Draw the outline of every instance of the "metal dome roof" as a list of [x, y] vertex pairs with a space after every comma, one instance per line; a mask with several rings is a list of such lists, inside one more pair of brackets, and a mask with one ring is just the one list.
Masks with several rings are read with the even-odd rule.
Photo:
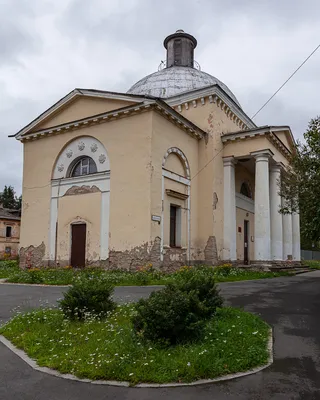
[[171, 67], [162, 69], [162, 70], [149, 75], [143, 78], [132, 86], [127, 93], [141, 95], [149, 95], [162, 98], [167, 98], [186, 92], [217, 84], [226, 92], [239, 107], [241, 107], [237, 99], [230, 89], [222, 82], [213, 76], [204, 72], [191, 67], [171, 66]]

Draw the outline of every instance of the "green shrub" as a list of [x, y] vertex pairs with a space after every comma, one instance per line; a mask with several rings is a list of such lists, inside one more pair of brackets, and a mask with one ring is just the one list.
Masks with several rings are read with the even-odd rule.
[[112, 301], [111, 296], [113, 292], [113, 288], [109, 283], [98, 279], [92, 278], [90, 279], [82, 279], [77, 282], [64, 294], [64, 298], [59, 302], [65, 317], [71, 320], [77, 320], [82, 321], [91, 316], [98, 318], [105, 318], [115, 307], [115, 303]]
[[171, 285], [174, 286], [179, 290], [186, 293], [193, 298], [193, 304], [197, 305], [196, 313], [205, 319], [209, 318], [215, 314], [217, 308], [221, 308], [223, 304], [223, 300], [215, 283], [214, 276], [207, 274], [200, 274], [196, 272], [188, 276], [188, 279], [183, 279]]
[[225, 264], [218, 266], [214, 268], [214, 272], [216, 275], [225, 276], [229, 276], [232, 271], [235, 268], [230, 264]]
[[175, 344], [179, 342], [185, 342], [194, 340], [200, 337], [203, 326], [203, 319], [197, 313], [198, 306], [196, 298], [178, 289], [175, 285], [170, 285], [160, 291], [153, 292], [148, 299], [141, 299], [136, 306], [136, 314], [132, 320], [134, 328], [137, 334], [148, 340], [165, 344]]
[[1, 260], [0, 263], [0, 268], [17, 268], [18, 266], [18, 264], [17, 260]]

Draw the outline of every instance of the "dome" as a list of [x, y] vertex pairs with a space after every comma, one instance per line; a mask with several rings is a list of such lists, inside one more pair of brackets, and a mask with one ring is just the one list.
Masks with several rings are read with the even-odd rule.
[[160, 98], [168, 98], [180, 94], [214, 85], [219, 85], [236, 104], [241, 107], [235, 96], [225, 84], [213, 76], [195, 68], [194, 51], [197, 46], [197, 40], [191, 35], [180, 29], [174, 33], [166, 37], [163, 44], [166, 50], [166, 62], [164, 63], [166, 67], [159, 71], [145, 77], [136, 83], [129, 89], [127, 93], [141, 95], [148, 95]]
[[183, 93], [217, 84], [224, 90], [239, 107], [241, 107], [236, 97], [225, 84], [213, 76], [197, 69], [191, 67], [177, 66], [171, 66], [171, 67], [162, 69], [162, 70], [149, 75], [141, 79], [130, 88], [127, 93], [141, 95], [148, 95], [156, 97], [165, 98], [171, 97]]

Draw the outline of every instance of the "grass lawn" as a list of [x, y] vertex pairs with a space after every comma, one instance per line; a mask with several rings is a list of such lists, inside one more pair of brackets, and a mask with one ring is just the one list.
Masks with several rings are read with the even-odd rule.
[[11, 275], [19, 272], [19, 268], [17, 262], [15, 261], [9, 260], [5, 260], [7, 261], [0, 261], [0, 279], [7, 278]]
[[193, 267], [195, 268], [183, 267], [178, 271], [170, 274], [166, 274], [151, 268], [144, 270], [135, 272], [121, 271], [107, 271], [97, 268], [92, 268], [88, 267], [82, 270], [77, 270], [61, 268], [50, 269], [46, 268], [26, 270], [22, 270], [15, 266], [3, 266], [5, 262], [0, 262], [0, 278], [7, 278], [7, 282], [18, 283], [40, 284], [55, 285], [69, 285], [80, 279], [86, 279], [92, 277], [98, 277], [109, 282], [112, 286], [126, 286], [135, 285], [139, 286], [148, 285], [165, 285], [180, 279], [181, 276], [189, 273], [196, 273], [213, 275], [216, 282], [226, 282], [246, 280], [270, 278], [290, 275], [286, 272], [259, 272], [243, 270], [239, 268], [235, 267], [222, 266], [214, 268], [209, 266]]
[[20, 348], [26, 351], [29, 356], [37, 361], [40, 366], [46, 366], [64, 373], [71, 373], [82, 378], [128, 381], [134, 384], [141, 382], [165, 383], [170, 382], [188, 382], [200, 379], [211, 378], [234, 372], [245, 371], [268, 362], [267, 346], [269, 326], [255, 315], [231, 308], [220, 308], [213, 319], [208, 321], [201, 341], [186, 345], [179, 345], [171, 347], [161, 347], [142, 341], [133, 333], [130, 317], [135, 313], [133, 304], [118, 307], [107, 320], [99, 321], [92, 318], [84, 322], [72, 322], [65, 320], [61, 311], [56, 309], [44, 309], [33, 311], [23, 315], [19, 314], [0, 329], [0, 333]]
[[320, 269], [320, 261], [318, 260], [305, 260], [307, 261], [303, 261], [303, 263], [304, 265], [313, 269]]

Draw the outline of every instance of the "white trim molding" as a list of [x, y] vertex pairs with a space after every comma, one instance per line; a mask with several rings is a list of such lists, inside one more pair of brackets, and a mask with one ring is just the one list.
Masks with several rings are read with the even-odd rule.
[[[187, 238], [188, 260], [190, 260], [191, 252], [191, 195], [191, 181], [190, 168], [188, 160], [184, 153], [180, 149], [176, 147], [170, 147], [167, 151], [163, 159], [162, 164], [162, 172], [161, 183], [162, 199], [161, 222], [161, 232], [160, 255], [160, 260], [163, 261], [164, 237], [164, 207], [165, 185], [165, 178], [175, 181], [187, 186], [187, 192], [186, 196], [187, 206]], [[172, 153], [177, 155], [182, 163], [183, 164], [186, 177], [184, 177], [174, 172], [165, 169], [165, 163], [168, 157]]]
[[242, 209], [251, 213], [254, 213], [254, 200], [245, 196], [240, 193], [236, 193], [236, 207]]
[[[51, 185], [50, 218], [49, 245], [49, 249], [50, 261], [56, 261], [57, 231], [59, 208], [59, 199], [66, 195], [96, 192], [101, 192], [100, 231], [100, 260], [107, 260], [109, 253], [109, 225], [110, 203], [110, 164], [106, 149], [103, 144], [93, 137], [86, 136], [76, 138], [65, 147], [58, 157], [53, 170]], [[68, 177], [68, 172], [72, 163], [84, 155], [92, 158], [96, 163], [98, 172], [93, 174], [85, 175], [74, 177]]]
[[59, 199], [67, 194], [68, 190], [75, 187], [79, 188], [83, 186], [92, 187], [96, 187], [101, 193], [100, 231], [100, 259], [104, 260], [108, 258], [109, 250], [108, 244], [109, 240], [109, 225], [110, 203], [110, 171], [105, 171], [107, 172], [77, 177], [73, 178], [52, 180], [51, 185], [50, 219], [49, 246], [50, 261], [56, 261], [56, 248], [58, 215]]
[[91, 136], [80, 136], [68, 143], [60, 153], [56, 161], [54, 166], [52, 178], [57, 179], [68, 178], [70, 170], [70, 166], [78, 159], [82, 157], [90, 157], [95, 163], [97, 168], [97, 172], [110, 171], [110, 163], [108, 155], [106, 150], [104, 146], [100, 141], [95, 138]]

